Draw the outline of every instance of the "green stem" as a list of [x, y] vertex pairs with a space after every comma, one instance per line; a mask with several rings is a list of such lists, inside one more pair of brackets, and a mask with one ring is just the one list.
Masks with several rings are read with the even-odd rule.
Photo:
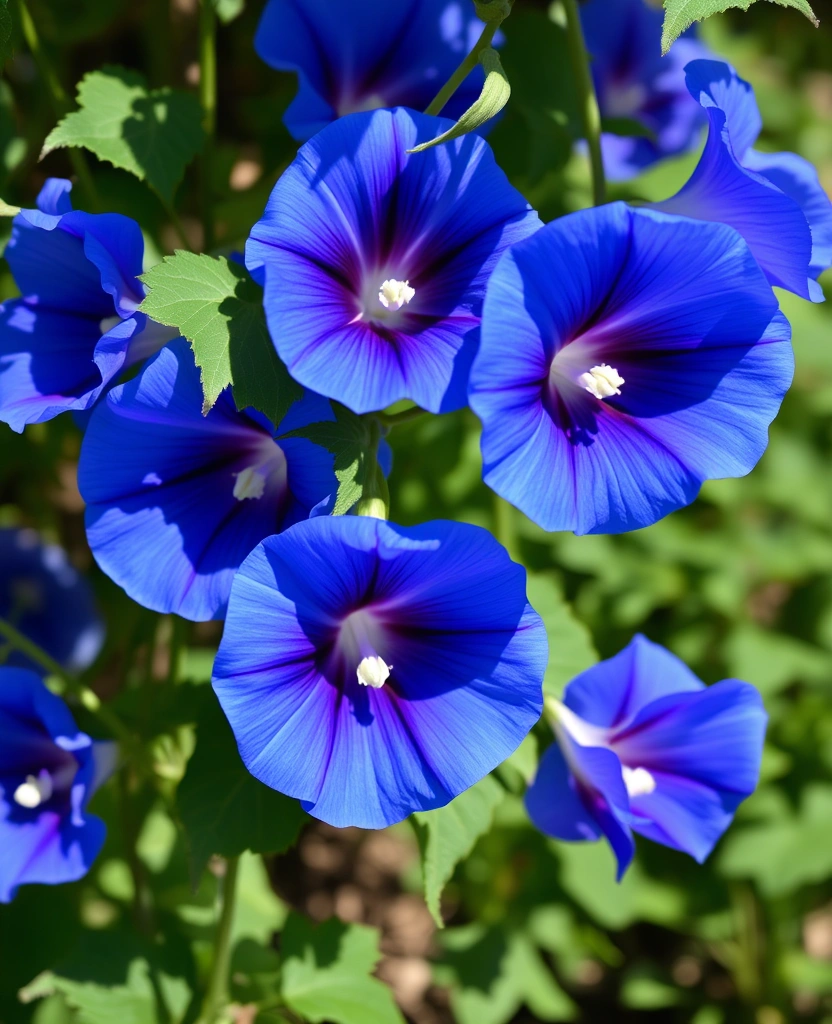
[[578, 91], [579, 104], [583, 130], [589, 150], [592, 175], [593, 203], [596, 207], [606, 202], [606, 189], [601, 142], [601, 117], [590, 66], [589, 56], [586, 46], [581, 23], [577, 0], [561, 0], [565, 12], [569, 52], [573, 75]]
[[196, 251], [188, 237], [183, 224], [177, 212], [171, 203], [159, 196], [167, 216], [178, 236], [181, 243], [186, 250], [192, 252]]
[[426, 114], [435, 115], [439, 114], [478, 63], [480, 52], [492, 45], [493, 39], [501, 20], [495, 20], [486, 24], [478, 41], [434, 99], [425, 110]]
[[560, 701], [553, 697], [548, 695], [544, 697], [544, 707], [543, 716], [550, 725], [554, 728], [560, 718]]
[[228, 1004], [229, 1000], [228, 980], [231, 954], [231, 937], [235, 908], [239, 857], [229, 858], [222, 888], [222, 906], [215, 943], [214, 957], [208, 989], [198, 1024], [213, 1024]]
[[202, 214], [204, 234], [204, 248], [209, 251], [214, 244], [213, 203], [213, 159], [216, 129], [217, 94], [216, 13], [213, 0], [200, 0], [199, 43], [200, 81], [199, 92], [203, 115], [203, 125], [205, 140], [202, 162]]
[[380, 413], [377, 417], [385, 427], [390, 428], [422, 417], [428, 413], [415, 405], [413, 408], [406, 409], [399, 412], [390, 414]]
[[368, 461], [362, 497], [357, 504], [356, 511], [357, 515], [383, 519], [388, 519], [390, 503], [389, 491], [386, 479], [377, 459], [378, 446], [381, 438], [380, 422], [376, 416], [368, 417], [370, 432], [370, 439], [368, 447]]
[[[47, 86], [56, 116], [60, 119], [72, 109], [72, 104], [59, 79], [44, 49], [25, 0], [16, 0], [19, 19], [24, 39]], [[88, 164], [83, 153], [80, 149], [73, 147], [68, 150], [74, 171], [90, 205], [94, 208], [98, 208], [99, 204], [97, 193]]]
[[129, 731], [112, 711], [103, 704], [98, 696], [69, 672], [38, 645], [32, 641], [5, 619], [0, 618], [0, 636], [4, 637], [8, 643], [46, 670], [46, 672], [61, 679], [67, 691], [74, 695], [84, 707], [96, 715], [103, 725], [118, 739], [127, 746], [133, 746], [133, 738]]

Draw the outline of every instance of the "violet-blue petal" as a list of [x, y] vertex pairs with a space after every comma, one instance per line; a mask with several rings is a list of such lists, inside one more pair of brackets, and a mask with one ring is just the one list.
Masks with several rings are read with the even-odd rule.
[[[263, 218], [254, 227], [245, 252], [249, 271], [265, 277], [265, 306], [272, 340], [294, 377], [306, 387], [342, 402], [358, 413], [376, 411], [407, 397], [431, 412], [449, 411], [464, 405], [468, 373], [478, 342], [482, 302], [488, 277], [505, 248], [538, 229], [539, 219], [497, 166], [489, 146], [473, 134], [411, 157], [404, 151], [443, 132], [450, 122], [401, 109], [342, 117], [307, 143], [274, 188]], [[416, 294], [397, 311], [384, 310], [378, 294], [387, 279], [409, 283]]]
[[130, 317], [136, 310], [144, 297], [144, 291], [138, 279], [143, 270], [144, 242], [140, 227], [133, 219], [117, 214], [91, 214], [75, 211], [63, 218], [61, 228], [75, 234], [83, 240], [84, 254], [100, 275], [100, 285], [104, 292], [111, 296], [117, 313], [124, 318]]
[[[440, 807], [483, 777], [515, 749], [540, 715], [547, 646], [542, 622], [525, 600], [525, 574], [486, 531], [460, 523], [436, 522], [409, 529], [366, 517], [313, 517], [260, 544], [242, 566], [234, 581], [223, 639], [215, 666], [213, 683], [248, 769], [265, 784], [300, 799], [312, 814], [336, 826], [384, 827], [416, 811]], [[381, 688], [359, 685], [356, 670], [362, 657], [350, 638], [356, 614], [375, 652], [391, 669]]]
[[661, 697], [684, 692], [697, 692], [703, 689], [703, 684], [681, 660], [665, 648], [638, 633], [623, 650], [609, 659], [600, 662], [579, 675], [567, 685], [563, 699], [564, 704], [582, 719], [595, 726], [612, 728], [628, 721], [645, 706]]
[[581, 798], [577, 783], [571, 772], [559, 745], [555, 742], [544, 753], [540, 760], [535, 777], [525, 795], [526, 808], [535, 827], [549, 836], [566, 841], [595, 841], [602, 835], [600, 826]]
[[[624, 531], [646, 526], [694, 499], [704, 479], [746, 475], [756, 463], [767, 445], [768, 430], [794, 373], [789, 331], [765, 278], [739, 234], [727, 227], [614, 204], [561, 218], [512, 248], [501, 260], [488, 285], [480, 350], [472, 370], [469, 399], [483, 426], [484, 480], [546, 530], [570, 529], [578, 533]], [[616, 369], [624, 379], [620, 394], [601, 400], [579, 383], [578, 377], [603, 364]]]
[[[72, 566], [65, 552], [58, 545], [44, 543], [33, 530], [1, 529], [0, 534], [0, 617], [13, 622], [24, 635], [43, 649], [56, 661], [71, 671], [82, 671], [91, 664], [101, 649], [104, 636], [103, 624], [97, 612], [91, 588]], [[20, 652], [9, 650], [3, 653], [3, 664], [44, 672]]]
[[722, 61], [700, 59], [691, 61], [684, 69], [687, 87], [693, 99], [707, 110], [718, 109], [724, 113], [732, 151], [739, 162], [744, 163], [747, 151], [754, 145], [762, 129], [762, 120], [752, 86], [738, 76], [735, 70], [728, 64]]
[[[202, 415], [202, 386], [188, 343], [178, 340], [161, 350], [133, 381], [113, 389], [92, 417], [83, 441], [78, 484], [87, 504], [87, 532], [92, 551], [102, 569], [138, 602], [158, 612], [173, 612], [197, 621], [223, 617], [235, 570], [260, 540], [308, 515], [311, 508], [337, 489], [331, 454], [301, 438], [275, 444], [273, 426], [260, 415], [238, 413], [229, 390], [223, 393], [207, 417]], [[331, 417], [329, 403], [312, 394], [293, 406], [279, 432]], [[238, 498], [239, 476], [249, 471], [253, 479]]]
[[[424, 110], [463, 59], [482, 28], [470, 0], [419, 0], [391, 5], [383, 0], [352, 0], [348, 18], [334, 17], [330, 0], [268, 0], [255, 37], [255, 48], [262, 59], [275, 69], [298, 72], [299, 91], [283, 118], [293, 137], [304, 142], [341, 115], [384, 107], [406, 106]], [[455, 119], [476, 99], [484, 78], [479, 68], [466, 79], [445, 110], [446, 115]]]

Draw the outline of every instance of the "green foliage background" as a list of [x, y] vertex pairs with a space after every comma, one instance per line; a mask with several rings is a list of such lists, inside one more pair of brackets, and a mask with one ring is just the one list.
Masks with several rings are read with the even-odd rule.
[[[771, 719], [762, 783], [706, 866], [645, 842], [624, 884], [615, 885], [612, 856], [604, 846], [554, 845], [529, 828], [520, 796], [546, 731], [535, 732], [510, 762], [451, 808], [392, 829], [393, 865], [374, 888], [360, 869], [367, 835], [334, 836], [240, 773], [207, 686], [217, 630], [154, 616], [133, 604], [93, 567], [84, 537], [82, 507], [73, 481], [81, 435], [69, 416], [0, 440], [0, 525], [29, 524], [62, 543], [92, 578], [108, 620], [108, 642], [87, 680], [133, 722], [151, 748], [151, 764], [121, 773], [92, 807], [109, 822], [108, 845], [90, 877], [72, 887], [23, 889], [14, 905], [0, 908], [0, 1023], [194, 1021], [211, 952], [218, 873], [200, 871], [209, 855], [255, 849], [240, 859], [240, 903], [233, 933], [232, 995], [242, 1005], [260, 1004], [259, 1021], [333, 1020], [343, 1024], [388, 1024], [402, 1019], [387, 990], [371, 976], [380, 938], [399, 1005], [416, 1024], [485, 1024], [568, 1020], [711, 1024], [832, 1023], [832, 312], [781, 295], [793, 327], [798, 372], [760, 467], [747, 479], [706, 484], [698, 502], [649, 529], [620, 538], [547, 535], [519, 517], [513, 523], [515, 549], [533, 573], [529, 591], [550, 629], [553, 653], [546, 685], [554, 692], [597, 655], [610, 657], [638, 630], [673, 649], [707, 682], [736, 675], [762, 690]], [[588, 204], [590, 184], [584, 161], [570, 155], [577, 124], [561, 28], [544, 3], [517, 0], [501, 58], [514, 90], [508, 111], [490, 137], [502, 167], [547, 220]], [[708, 20], [702, 36], [755, 85], [765, 123], [764, 148], [796, 150], [813, 161], [832, 190], [832, 5], [819, 0], [820, 32], [793, 11], [763, 3]], [[241, 247], [277, 176], [296, 151], [280, 119], [294, 92], [294, 79], [267, 70], [252, 54], [259, 3], [226, 2], [220, 35], [218, 136], [213, 165], [218, 244], [225, 253]], [[31, 0], [30, 10], [66, 90], [107, 63], [139, 70], [153, 89], [194, 89], [196, 5], [190, 0]], [[406, 524], [446, 516], [484, 525], [509, 538], [505, 514], [482, 484], [476, 419], [465, 412], [398, 426], [391, 439], [396, 462], [390, 483], [393, 518]], [[13, 34], [15, 54], [0, 85], [0, 194], [8, 203], [30, 205], [45, 175], [73, 173], [66, 150], [39, 155], [58, 118], [33, 62]], [[133, 215], [147, 232], [148, 267], [180, 245], [170, 219], [171, 177], [154, 190], [110, 164], [91, 162], [102, 207]], [[396, 944], [385, 909], [422, 893], [418, 851], [424, 858], [428, 904], [445, 929], [416, 914], [428, 938], [420, 945]], [[613, 193], [615, 198], [662, 198], [674, 192], [696, 162], [694, 156], [667, 164]], [[201, 247], [193, 167], [172, 200], [186, 234]], [[322, 843], [340, 851], [338, 883], [309, 859]], [[422, 983], [408, 990], [389, 963], [408, 959]], [[231, 820], [214, 808], [226, 785], [237, 786]], [[335, 909], [346, 919], [312, 928]], [[300, 851], [273, 858], [290, 847], [301, 829]], [[15, 294], [4, 268], [1, 295]], [[349, 908], [338, 892], [359, 893]]]

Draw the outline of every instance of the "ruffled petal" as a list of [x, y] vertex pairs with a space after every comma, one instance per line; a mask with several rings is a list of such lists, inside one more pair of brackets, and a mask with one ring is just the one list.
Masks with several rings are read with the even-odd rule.
[[[213, 685], [234, 730], [244, 763], [262, 782], [303, 801], [309, 812], [332, 824], [380, 828], [416, 811], [440, 807], [484, 776], [517, 747], [542, 710], [541, 682], [546, 660], [545, 630], [525, 599], [524, 574], [486, 532], [463, 524], [435, 523], [409, 529], [361, 517], [314, 518], [262, 543], [244, 563], [234, 582], [225, 633], [215, 666]], [[352, 665], [340, 666], [329, 653], [344, 617], [359, 608], [370, 609], [381, 624], [383, 652], [392, 674], [381, 690], [359, 685]]]
[[683, 662], [665, 648], [638, 633], [624, 649], [614, 656], [593, 666], [578, 676], [566, 687], [563, 700], [567, 707], [582, 719], [598, 727], [615, 728], [632, 719], [642, 708], [661, 697], [683, 692], [698, 692], [704, 688], [703, 684]]
[[762, 120], [752, 86], [739, 77], [734, 69], [725, 62], [699, 59], [690, 61], [684, 69], [687, 87], [692, 97], [706, 110], [717, 109], [723, 112], [732, 151], [737, 160], [745, 164], [745, 154], [755, 143], [762, 129]]
[[535, 778], [525, 794], [525, 805], [533, 824], [541, 831], [550, 836], [567, 841], [595, 841], [602, 835], [599, 825], [581, 798], [577, 785], [559, 746], [556, 742], [547, 749], [540, 760]]
[[72, 210], [72, 204], [70, 195], [73, 183], [68, 179], [48, 178], [38, 196], [36, 202], [37, 208], [45, 214], [53, 216], [60, 216]]
[[71, 232], [82, 239], [86, 258], [99, 272], [101, 289], [112, 297], [116, 311], [122, 318], [131, 317], [144, 297], [144, 290], [137, 279], [143, 270], [144, 241], [139, 225], [129, 217], [117, 214], [89, 214], [77, 211], [64, 216], [61, 226], [63, 230]]

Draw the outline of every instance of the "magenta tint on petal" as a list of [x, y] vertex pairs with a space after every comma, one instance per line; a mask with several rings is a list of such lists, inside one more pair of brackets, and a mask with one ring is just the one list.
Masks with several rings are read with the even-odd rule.
[[407, 397], [431, 412], [449, 411], [465, 405], [468, 374], [478, 343], [482, 302], [488, 278], [503, 251], [539, 228], [539, 219], [497, 166], [489, 146], [474, 134], [410, 157], [405, 150], [439, 135], [451, 122], [401, 109], [351, 115], [329, 126], [307, 143], [275, 186], [263, 217], [254, 228], [245, 250], [248, 270], [265, 280], [265, 308], [274, 346], [298, 382], [361, 413], [376, 411]]
[[312, 508], [337, 490], [331, 454], [302, 438], [275, 443], [274, 436], [333, 416], [329, 403], [311, 393], [295, 404], [277, 429], [258, 414], [238, 413], [228, 389], [205, 417], [202, 413], [203, 398], [199, 372], [188, 344], [180, 339], [165, 347], [130, 383], [114, 388], [92, 416], [82, 445], [78, 483], [87, 505], [87, 536], [99, 566], [135, 600], [154, 610], [200, 621], [223, 617], [234, 573], [258, 542], [308, 516]]
[[614, 204], [564, 217], [513, 247], [500, 261], [488, 285], [480, 349], [472, 370], [469, 400], [483, 424], [484, 481], [546, 530], [572, 530], [578, 533], [615, 533], [647, 526], [694, 499], [705, 479], [746, 475], [767, 446], [769, 426], [793, 377], [789, 328], [764, 277], [739, 234], [727, 227]]
[[261, 543], [242, 566], [233, 584], [225, 631], [212, 679], [248, 769], [264, 783], [304, 802], [310, 813], [336, 826], [384, 827], [416, 811], [440, 807], [488, 773], [515, 749], [540, 715], [547, 646], [544, 627], [525, 599], [525, 573], [484, 529], [441, 521], [408, 528], [364, 517], [317, 517]]

